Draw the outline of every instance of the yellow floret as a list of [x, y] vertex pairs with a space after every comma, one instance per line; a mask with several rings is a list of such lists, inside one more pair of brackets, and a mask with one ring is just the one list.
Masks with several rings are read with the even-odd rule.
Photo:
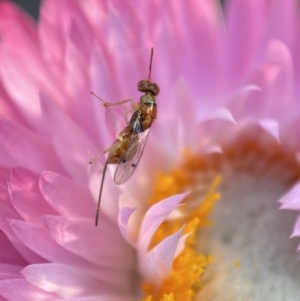
[[[183, 234], [189, 234], [182, 252], [174, 259], [170, 275], [163, 281], [160, 287], [155, 287], [150, 283], [143, 283], [143, 289], [145, 297], [142, 301], [190, 301], [201, 288], [201, 276], [204, 272], [207, 265], [212, 260], [212, 256], [206, 256], [202, 254], [198, 254], [194, 248], [196, 241], [196, 234], [197, 230], [211, 224], [208, 216], [214, 208], [215, 202], [219, 200], [220, 195], [216, 190], [221, 180], [220, 176], [216, 176], [212, 182], [206, 194], [202, 200], [198, 200], [199, 205], [195, 208], [187, 210], [186, 206], [181, 206], [180, 209], [183, 214], [181, 218], [164, 221], [155, 234], [150, 245], [150, 249], [184, 225]], [[197, 200], [197, 184], [195, 181], [195, 173], [199, 172], [198, 166], [193, 161], [198, 162], [188, 154], [189, 160], [182, 166], [169, 174], [165, 174], [161, 172], [158, 173], [156, 182], [150, 202], [152, 204], [172, 195], [187, 191], [191, 191], [190, 195], [182, 202], [185, 203]]]

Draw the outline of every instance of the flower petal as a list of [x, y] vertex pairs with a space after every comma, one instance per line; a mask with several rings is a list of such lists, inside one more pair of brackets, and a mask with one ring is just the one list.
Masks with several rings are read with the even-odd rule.
[[177, 194], [163, 200], [158, 203], [154, 204], [146, 213], [143, 220], [140, 230], [140, 236], [139, 240], [138, 245], [141, 250], [146, 251], [148, 248], [153, 235], [160, 225], [167, 217], [171, 212], [172, 210], [176, 208], [179, 204], [189, 193], [183, 193], [181, 194]]
[[42, 173], [40, 179], [39, 184], [40, 190], [42, 194], [48, 203], [58, 212], [63, 216], [86, 218], [93, 219], [95, 214], [95, 204], [89, 191], [87, 187], [80, 183], [76, 181], [67, 178], [55, 173], [48, 171]]
[[94, 144], [79, 126], [53, 102], [42, 94], [40, 98], [42, 111], [45, 122], [47, 131], [52, 138], [52, 143], [63, 165], [74, 178], [78, 178], [82, 180], [86, 180], [85, 173], [86, 167], [88, 163], [87, 158], [87, 148], [93, 152], [97, 149]]
[[[294, 237], [300, 237], [300, 217], [298, 217], [296, 223], [295, 223], [293, 232], [291, 236], [291, 238]], [[299, 252], [299, 247], [298, 250]]]
[[174, 257], [178, 246], [183, 229], [183, 227], [166, 238], [151, 250], [145, 254], [141, 253], [139, 257], [139, 263], [142, 274], [144, 278], [148, 281], [157, 285], [170, 274]]
[[[133, 255], [132, 250], [125, 242], [122, 238], [115, 224], [108, 220], [106, 216], [100, 216], [98, 228], [89, 220], [67, 218], [56, 216], [44, 216], [44, 220], [51, 236], [55, 241], [65, 249], [93, 263], [102, 267], [111, 267], [115, 266], [118, 269], [130, 269], [133, 265]], [[108, 247], [98, 248], [94, 247], [96, 242], [101, 239], [102, 246], [110, 246]]]
[[56, 301], [58, 296], [46, 292], [29, 283], [26, 279], [10, 279], [8, 280], [4, 280], [0, 281], [0, 293], [6, 300], [13, 301], [30, 301], [34, 300], [45, 301]]
[[25, 261], [29, 263], [38, 262], [44, 262], [44, 259], [35, 253], [29, 248], [22, 243], [18, 238], [12, 229], [9, 223], [9, 219], [19, 218], [18, 214], [5, 206], [1, 204], [0, 205], [0, 229], [4, 232], [8, 239], [16, 250], [19, 252], [20, 256], [21, 257], [17, 256], [15, 257], [20, 259], [14, 263], [18, 264], [22, 264]]
[[[26, 246], [41, 256], [49, 261], [54, 262], [58, 262], [70, 264], [87, 265], [84, 260], [69, 252], [60, 246], [52, 240], [46, 230], [40, 226], [30, 224], [26, 222], [15, 220], [9, 220], [12, 229], [21, 242]], [[43, 262], [43, 260], [35, 261], [36, 262]]]
[[15, 208], [25, 221], [32, 223], [39, 224], [41, 223], [41, 216], [45, 214], [55, 214], [56, 212], [44, 199], [40, 191], [38, 186], [39, 176], [35, 173], [31, 171], [24, 168], [14, 168], [11, 173], [10, 182], [8, 184], [11, 200]]
[[64, 298], [80, 297], [85, 296], [102, 295], [120, 295], [129, 296], [130, 286], [130, 281], [126, 278], [125, 274], [122, 275], [123, 281], [127, 285], [123, 286], [118, 280], [122, 280], [113, 277], [112, 273], [109, 273], [109, 269], [104, 269], [103, 273], [97, 273], [102, 275], [97, 278], [85, 273], [85, 271], [74, 266], [67, 265], [56, 263], [48, 263], [44, 264], [37, 264], [28, 266], [22, 270], [22, 273], [29, 282], [46, 291], [55, 293]]
[[227, 38], [226, 40], [228, 52], [227, 59], [229, 68], [226, 80], [234, 87], [241, 82], [251, 67], [257, 53], [260, 42], [263, 36], [263, 30], [266, 17], [266, 1], [254, 0], [246, 0], [242, 1], [236, 0], [229, 0], [226, 4]]
[[280, 143], [279, 132], [279, 125], [277, 121], [275, 120], [269, 119], [265, 119], [263, 120], [259, 120], [258, 123], [264, 130], [272, 136]]
[[84, 296], [89, 295], [98, 294], [105, 289], [105, 285], [101, 284], [97, 280], [90, 277], [82, 272], [82, 271], [71, 266], [55, 263], [48, 263], [46, 264], [36, 264], [28, 266], [24, 269], [23, 269], [22, 273], [27, 280], [34, 285], [47, 292], [54, 293], [61, 297], [66, 298], [77, 296]]
[[299, 182], [293, 186], [284, 196], [280, 198], [279, 202], [281, 203], [281, 209], [286, 209], [300, 211], [300, 182]]
[[124, 207], [119, 210], [118, 219], [119, 228], [121, 233], [126, 240], [132, 243], [133, 243], [131, 236], [130, 238], [130, 233], [127, 228], [128, 222], [131, 216], [135, 211], [135, 208]]
[[[6, 120], [0, 119], [0, 138], [2, 142], [1, 144], [4, 151], [6, 151], [10, 154], [11, 158], [10, 162], [14, 162], [14, 166], [17, 165], [21, 165], [24, 167], [30, 168], [32, 170], [40, 172], [51, 167], [56, 169], [59, 172], [63, 171], [56, 155], [52, 150], [51, 144], [42, 137], [16, 124]], [[7, 162], [1, 162], [3, 166], [7, 166]], [[10, 165], [9, 167], [14, 167]]]

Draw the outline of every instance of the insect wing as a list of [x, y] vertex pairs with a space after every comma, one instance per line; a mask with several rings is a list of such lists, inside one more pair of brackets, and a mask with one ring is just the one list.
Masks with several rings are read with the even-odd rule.
[[127, 149], [120, 159], [114, 176], [114, 182], [119, 185], [125, 183], [131, 176], [137, 167], [142, 156], [149, 132], [149, 130], [143, 132], [138, 135], [134, 135], [132, 139], [132, 141], [129, 145]]
[[109, 107], [105, 107], [105, 117], [107, 128], [112, 137], [114, 138], [116, 137], [116, 133], [119, 133], [126, 125], [125, 117], [124, 112], [124, 107], [110, 106]]

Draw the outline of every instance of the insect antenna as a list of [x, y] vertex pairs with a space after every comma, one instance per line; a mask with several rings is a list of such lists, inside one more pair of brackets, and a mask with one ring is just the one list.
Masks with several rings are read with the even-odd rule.
[[108, 162], [107, 164], [107, 160], [106, 163], [105, 163], [103, 172], [102, 177], [100, 189], [99, 194], [98, 201], [96, 209], [95, 226], [99, 225], [98, 224], [99, 214], [100, 209], [100, 205], [102, 194], [104, 181], [106, 173]]
[[90, 93], [97, 98], [102, 102], [105, 104], [106, 104], [106, 102], [93, 92]]
[[153, 54], [154, 50], [152, 46], [151, 51], [150, 59], [149, 68], [149, 74], [148, 79], [150, 79], [152, 67]]

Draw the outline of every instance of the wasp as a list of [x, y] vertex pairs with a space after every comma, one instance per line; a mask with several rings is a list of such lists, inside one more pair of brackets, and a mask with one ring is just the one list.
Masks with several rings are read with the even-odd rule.
[[[152, 66], [153, 52], [153, 48], [151, 48], [150, 62], [149, 67], [149, 73], [148, 78], [138, 82], [137, 87], [138, 91], [145, 93], [140, 97], [140, 101], [136, 103], [132, 102], [133, 113], [127, 125], [117, 136], [117, 138], [110, 147], [101, 154], [107, 154], [107, 158], [104, 166], [96, 210], [95, 225], [98, 225], [99, 212], [105, 176], [108, 164], [116, 164], [117, 166], [114, 176], [114, 182], [119, 185], [125, 183], [131, 176], [140, 162], [151, 126], [157, 117], [157, 105], [155, 97], [159, 94], [160, 90], [159, 86], [150, 80]], [[121, 106], [125, 103], [132, 100], [126, 100], [116, 103], [109, 103], [104, 101], [92, 92], [92, 94], [102, 101], [106, 107], [111, 106]], [[92, 164], [101, 155], [97, 155], [88, 163]]]

